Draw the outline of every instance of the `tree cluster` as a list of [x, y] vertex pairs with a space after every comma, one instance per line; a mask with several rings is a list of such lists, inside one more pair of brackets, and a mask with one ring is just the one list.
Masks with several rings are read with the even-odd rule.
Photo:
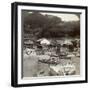
[[63, 20], [59, 17], [51, 15], [46, 14], [44, 15], [39, 12], [35, 12], [29, 13], [26, 11], [27, 12], [23, 12], [22, 17], [24, 29], [24, 33], [27, 33], [25, 34], [29, 33], [33, 34], [35, 37], [40, 38], [45, 37], [49, 38], [58, 37], [64, 37], [66, 36], [71, 37], [75, 37], [80, 36], [80, 20], [76, 21], [67, 21], [69, 22], [61, 21]]

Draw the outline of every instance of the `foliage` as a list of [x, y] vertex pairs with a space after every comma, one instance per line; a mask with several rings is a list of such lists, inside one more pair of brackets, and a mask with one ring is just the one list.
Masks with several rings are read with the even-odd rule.
[[23, 17], [24, 31], [25, 33], [29, 33], [34, 34], [32, 35], [38, 38], [45, 37], [49, 38], [53, 37], [51, 38], [56, 37], [64, 37], [66, 36], [71, 37], [75, 37], [80, 36], [80, 21], [72, 21], [66, 22], [61, 20], [61, 18], [57, 17], [58, 16], [48, 15], [49, 14], [44, 15], [39, 12], [35, 12], [29, 13], [26, 11], [24, 11], [22, 17]]

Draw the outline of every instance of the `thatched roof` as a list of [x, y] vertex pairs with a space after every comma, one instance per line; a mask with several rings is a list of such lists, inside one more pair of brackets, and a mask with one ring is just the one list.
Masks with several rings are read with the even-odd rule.
[[44, 38], [43, 38], [36, 41], [40, 42], [41, 46], [42, 44], [49, 45], [50, 45], [50, 41], [48, 39]]
[[34, 42], [30, 40], [28, 40], [23, 43], [25, 44], [34, 44]]

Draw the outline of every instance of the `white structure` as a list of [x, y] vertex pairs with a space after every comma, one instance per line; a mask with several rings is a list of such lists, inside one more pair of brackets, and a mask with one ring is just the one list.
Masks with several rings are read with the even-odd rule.
[[65, 40], [63, 44], [72, 45], [72, 42], [69, 40]]
[[45, 38], [43, 38], [36, 41], [40, 41], [40, 44], [43, 45], [50, 45], [50, 41]]

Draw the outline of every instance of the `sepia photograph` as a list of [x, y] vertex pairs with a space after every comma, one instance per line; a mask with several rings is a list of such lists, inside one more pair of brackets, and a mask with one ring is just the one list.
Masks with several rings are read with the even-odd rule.
[[25, 86], [29, 86], [48, 85], [62, 84], [81, 83], [87, 83], [87, 7], [83, 6], [76, 6], [64, 5], [48, 4], [44, 4], [28, 3], [14, 2], [16, 3], [12, 3], [12, 39], [11, 37], [12, 43], [12, 51], [11, 72], [11, 82], [12, 86], [16, 87]]
[[22, 43], [22, 63], [22, 78], [27, 77], [35, 77], [54, 76], [63, 76], [80, 75], [80, 14], [74, 13], [61, 13], [63, 12], [59, 13], [51, 12], [52, 13], [46, 12], [36, 11], [22, 10], [22, 38], [23, 36]]

